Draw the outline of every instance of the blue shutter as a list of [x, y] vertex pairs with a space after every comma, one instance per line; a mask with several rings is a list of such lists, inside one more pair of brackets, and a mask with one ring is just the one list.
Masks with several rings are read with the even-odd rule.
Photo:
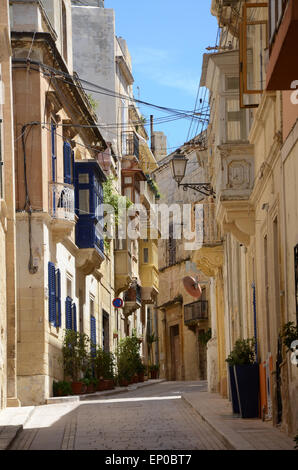
[[96, 318], [93, 316], [91, 316], [90, 319], [90, 328], [91, 346], [91, 350], [92, 356], [95, 356], [96, 350]]
[[76, 309], [76, 305], [74, 302], [72, 305], [72, 319], [73, 321], [72, 328], [76, 333], [77, 331], [77, 320]]
[[69, 184], [71, 184], [71, 166], [72, 162], [71, 155], [72, 153], [71, 146], [68, 142], [64, 142], [63, 152], [64, 162], [64, 183]]
[[55, 270], [55, 266], [52, 262], [48, 262], [48, 293], [49, 315], [49, 322], [55, 324], [56, 314], [56, 283]]
[[61, 327], [61, 274], [59, 269], [57, 269], [56, 272], [56, 284], [57, 288], [56, 292], [57, 310], [55, 320], [56, 318], [56, 325], [57, 327]]
[[66, 329], [72, 329], [72, 300], [70, 297], [66, 297], [65, 307], [66, 319]]
[[75, 185], [75, 161], [74, 152], [72, 149], [71, 156], [72, 174], [72, 179], [71, 184]]
[[55, 171], [56, 165], [56, 150], [55, 145], [56, 131], [56, 127], [53, 123], [51, 126], [51, 145], [52, 163], [52, 181], [54, 182], [56, 179], [56, 169]]

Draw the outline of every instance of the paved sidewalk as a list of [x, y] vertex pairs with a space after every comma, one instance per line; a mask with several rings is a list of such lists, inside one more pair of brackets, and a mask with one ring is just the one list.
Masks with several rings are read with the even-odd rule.
[[97, 399], [101, 397], [123, 393], [128, 391], [132, 391], [143, 387], [151, 385], [158, 384], [165, 381], [165, 379], [151, 379], [144, 382], [135, 383], [130, 385], [126, 387], [115, 387], [114, 389], [110, 390], [92, 393], [93, 394], [76, 395], [61, 397], [51, 397], [47, 399], [47, 404], [68, 403], [78, 402], [88, 400]]
[[[25, 425], [31, 417], [35, 410], [40, 407], [30, 406], [23, 407], [10, 407], [0, 412], [0, 451], [8, 449], [22, 430], [24, 429]], [[135, 390], [144, 387], [151, 385], [158, 384], [164, 381], [163, 379], [157, 379], [155, 380], [149, 380], [141, 383], [133, 384], [127, 387], [117, 387], [112, 390], [83, 395], [60, 397], [52, 397], [47, 400], [47, 404], [69, 404], [71, 410], [73, 405], [82, 401], [94, 400], [107, 396]]]
[[226, 399], [222, 398], [219, 394], [204, 392], [194, 393], [184, 393], [181, 398], [186, 402], [213, 428], [214, 432], [222, 438], [230, 449], [239, 450], [294, 450], [294, 441], [283, 432], [272, 426], [272, 423], [263, 421], [259, 419], [242, 419], [232, 413], [231, 403]]
[[10, 444], [23, 429], [24, 426], [30, 418], [35, 408], [34, 406], [27, 406], [25, 407], [10, 407], [5, 409], [0, 412], [0, 450], [6, 450]]

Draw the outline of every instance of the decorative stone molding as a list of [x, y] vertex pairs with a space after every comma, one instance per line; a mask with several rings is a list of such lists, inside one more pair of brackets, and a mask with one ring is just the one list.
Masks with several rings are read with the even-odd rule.
[[95, 248], [88, 248], [86, 249], [79, 249], [78, 252], [76, 259], [76, 267], [82, 271], [85, 275], [89, 275], [93, 273], [95, 269], [99, 269], [101, 265], [105, 258], [101, 256]]
[[223, 233], [232, 233], [238, 241], [247, 247], [250, 243], [250, 237], [255, 234], [255, 213], [253, 208], [248, 201], [220, 201], [219, 211], [218, 209], [217, 217], [221, 226]]
[[193, 253], [192, 260], [197, 266], [206, 276], [211, 277], [215, 277], [223, 265], [224, 260], [224, 256], [223, 245], [219, 245], [214, 247], [204, 247], [198, 250]]

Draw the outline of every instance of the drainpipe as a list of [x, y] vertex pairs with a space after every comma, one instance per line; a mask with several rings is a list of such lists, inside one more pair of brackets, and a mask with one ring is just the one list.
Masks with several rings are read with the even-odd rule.
[[255, 282], [252, 283], [253, 295], [253, 303], [254, 321], [254, 329], [255, 347], [255, 353], [256, 361], [258, 364], [258, 354], [257, 335], [257, 326], [256, 307], [256, 291]]

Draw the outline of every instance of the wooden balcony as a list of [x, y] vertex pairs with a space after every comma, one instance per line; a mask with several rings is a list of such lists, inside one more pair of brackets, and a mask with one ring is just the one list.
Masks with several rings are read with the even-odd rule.
[[269, 13], [270, 39], [270, 56], [267, 71], [266, 90], [290, 90], [292, 82], [298, 79], [298, 65], [296, 48], [297, 42], [298, 20], [298, 4], [297, 0], [282, 0], [282, 3], [277, 0], [271, 0], [270, 4]]
[[191, 324], [194, 322], [201, 320], [208, 320], [208, 301], [206, 300], [199, 300], [186, 305], [184, 305], [184, 321], [185, 325]]
[[73, 186], [65, 183], [60, 183], [54, 182], [49, 184], [49, 213], [52, 219], [51, 227], [57, 242], [60, 241], [69, 236], [74, 227], [76, 222], [76, 218], [74, 204], [74, 190]]

